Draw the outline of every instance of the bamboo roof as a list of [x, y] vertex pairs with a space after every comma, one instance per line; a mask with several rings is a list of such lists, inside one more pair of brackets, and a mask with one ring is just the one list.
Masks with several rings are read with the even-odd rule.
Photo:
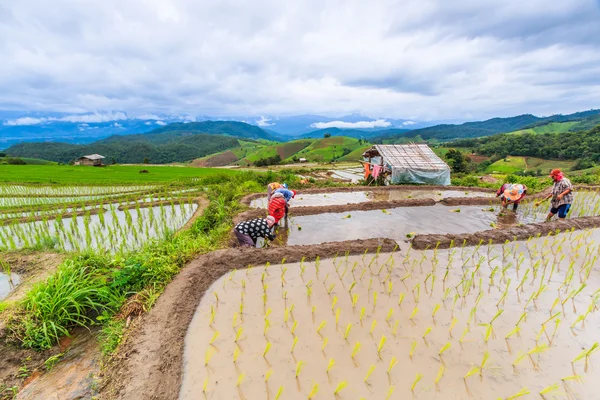
[[382, 156], [384, 163], [388, 164], [395, 168], [407, 169], [430, 170], [448, 170], [449, 166], [439, 157], [425, 144], [407, 144], [403, 145], [375, 145], [364, 153], [362, 157], [373, 157]]

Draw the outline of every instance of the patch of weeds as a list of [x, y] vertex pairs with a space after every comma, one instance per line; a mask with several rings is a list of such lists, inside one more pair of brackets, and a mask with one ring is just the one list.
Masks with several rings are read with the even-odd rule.
[[59, 353], [48, 358], [44, 363], [46, 370], [47, 371], [51, 371], [62, 358], [64, 355], [64, 353]]
[[101, 351], [104, 356], [108, 356], [114, 352], [122, 341], [123, 336], [125, 328], [125, 320], [112, 318], [106, 321], [101, 330], [98, 337], [99, 342]]

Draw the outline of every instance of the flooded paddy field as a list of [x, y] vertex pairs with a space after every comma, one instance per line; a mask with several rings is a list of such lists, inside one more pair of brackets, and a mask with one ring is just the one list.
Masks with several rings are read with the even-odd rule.
[[[452, 198], [495, 197], [495, 193], [479, 191], [435, 190], [428, 189], [410, 190], [400, 188], [384, 190], [378, 189], [359, 191], [333, 191], [325, 193], [300, 193], [290, 201], [290, 207], [339, 205], [346, 204], [352, 204], [373, 201], [388, 201], [414, 199], [432, 199], [436, 201], [440, 201], [445, 198]], [[266, 196], [250, 201], [250, 207], [257, 208], [267, 208], [267, 203]]]
[[6, 271], [0, 270], [0, 301], [7, 297], [10, 292], [20, 283], [20, 277], [18, 274]]
[[332, 398], [419, 399], [490, 399], [543, 398], [594, 399], [600, 387], [600, 381], [593, 379], [600, 354], [598, 331], [600, 324], [600, 277], [597, 267], [600, 238], [600, 230], [572, 232], [497, 245], [419, 251], [403, 246], [394, 253], [365, 252], [363, 256], [347, 256], [342, 253], [331, 259], [249, 268], [228, 273], [214, 282], [200, 302], [186, 336], [180, 399], [212, 398], [235, 399], [277, 398], [282, 399]]
[[14, 250], [24, 247], [49, 247], [67, 251], [91, 249], [103, 249], [107, 251], [118, 251], [135, 248], [141, 246], [150, 239], [157, 238], [174, 231], [183, 226], [196, 210], [197, 204], [162, 205], [155, 207], [119, 210], [117, 205], [105, 205], [106, 211], [96, 214], [89, 213], [83, 216], [72, 218], [65, 218], [59, 217], [55, 219], [9, 225], [0, 227], [0, 250]]
[[483, 230], [490, 229], [490, 225], [496, 221], [496, 214], [488, 211], [479, 206], [472, 206], [450, 207], [438, 204], [433, 206], [411, 207], [401, 207], [385, 210], [357, 211], [342, 213], [328, 213], [295, 217], [288, 219], [289, 226], [278, 228], [275, 245], [297, 245], [316, 244], [324, 242], [385, 237], [399, 241], [407, 240], [407, 235], [418, 233], [471, 233]]

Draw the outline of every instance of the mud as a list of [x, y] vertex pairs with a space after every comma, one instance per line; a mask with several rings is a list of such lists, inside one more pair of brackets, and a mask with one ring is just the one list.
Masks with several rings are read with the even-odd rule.
[[412, 239], [412, 247], [416, 249], [437, 248], [448, 248], [452, 246], [461, 246], [464, 244], [472, 246], [481, 243], [503, 243], [507, 241], [522, 240], [537, 236], [553, 235], [568, 230], [580, 230], [600, 227], [600, 216], [593, 217], [584, 217], [533, 224], [509, 227], [502, 229], [494, 229], [482, 231], [471, 234], [449, 234], [441, 235], [437, 234], [417, 235]]
[[61, 352], [62, 356], [57, 364], [46, 373], [33, 375], [25, 381], [24, 385], [16, 397], [17, 400], [35, 400], [39, 399], [56, 400], [68, 400], [91, 399], [96, 395], [97, 380], [100, 369], [100, 355], [98, 342], [96, 336], [84, 329], [74, 333], [72, 337], [65, 341]]
[[[44, 362], [57, 351], [50, 350], [41, 352], [19, 348], [6, 343], [2, 335], [2, 330], [0, 329], [0, 399], [5, 400], [13, 399], [11, 387], [17, 390], [32, 374], [39, 375], [44, 366]], [[2, 324], [0, 320], [0, 328]]]
[[177, 399], [182, 377], [184, 338], [197, 306], [205, 292], [216, 280], [229, 271], [267, 263], [280, 263], [285, 258], [287, 262], [297, 262], [304, 258], [312, 261], [318, 256], [322, 258], [332, 257], [338, 254], [363, 254], [367, 248], [371, 253], [380, 248], [381, 252], [392, 251], [397, 245], [394, 241], [387, 239], [372, 239], [348, 242], [326, 243], [316, 246], [298, 246], [282, 248], [258, 249], [225, 249], [201, 256], [186, 266], [167, 287], [151, 311], [135, 324], [137, 328], [121, 346], [117, 355], [111, 360], [101, 393], [103, 399]]

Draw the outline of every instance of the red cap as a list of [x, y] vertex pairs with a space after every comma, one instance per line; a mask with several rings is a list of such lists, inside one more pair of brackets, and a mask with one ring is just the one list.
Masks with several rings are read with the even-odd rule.
[[558, 175], [562, 173], [560, 169], [554, 169], [550, 172], [550, 176], [554, 176]]
[[298, 193], [296, 191], [292, 189], [291, 192], [292, 190], [293, 196], [291, 197], [296, 197], [294, 196]]

